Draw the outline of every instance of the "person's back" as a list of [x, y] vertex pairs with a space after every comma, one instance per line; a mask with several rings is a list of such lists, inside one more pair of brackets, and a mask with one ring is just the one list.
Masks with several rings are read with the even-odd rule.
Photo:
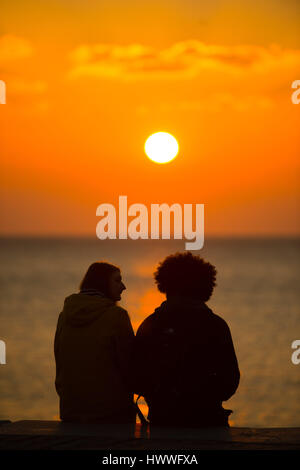
[[[173, 292], [167, 296], [167, 301], [163, 302], [161, 306], [141, 324], [137, 332], [135, 353], [136, 361], [136, 385], [135, 392], [145, 397], [149, 410], [148, 418], [151, 424], [171, 426], [228, 426], [228, 411], [223, 409], [222, 402], [228, 400], [236, 391], [239, 381], [239, 370], [229, 328], [225, 321], [210, 310], [202, 299], [184, 295], [182, 287], [180, 296]], [[176, 255], [171, 258], [172, 276], [176, 275]], [[179, 265], [181, 268], [189, 255], [179, 257]]]
[[55, 338], [54, 347], [56, 363], [56, 377], [55, 386], [60, 399], [60, 416], [63, 421], [135, 422], [135, 411], [133, 403], [133, 393], [132, 386], [128, 382], [129, 371], [131, 364], [134, 335], [128, 314], [125, 310], [115, 304], [115, 301], [96, 291], [90, 290], [71, 295], [65, 299], [63, 310], [59, 316]]
[[148, 420], [153, 424], [210, 426], [215, 425], [227, 425], [227, 414], [222, 407], [222, 402], [230, 398], [237, 388], [239, 381], [239, 371], [229, 329], [225, 321], [215, 314], [204, 304], [196, 305], [187, 299], [171, 298], [146, 319], [139, 328], [136, 337], [136, 350], [135, 354], [138, 359], [139, 381], [136, 392], [144, 396], [149, 406]]

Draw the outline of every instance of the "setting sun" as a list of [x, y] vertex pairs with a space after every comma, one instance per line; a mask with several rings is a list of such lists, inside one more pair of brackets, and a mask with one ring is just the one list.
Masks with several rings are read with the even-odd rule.
[[170, 134], [165, 132], [157, 132], [148, 137], [145, 143], [145, 152], [149, 159], [157, 163], [167, 163], [174, 159], [178, 153], [179, 148], [178, 143], [174, 137]]

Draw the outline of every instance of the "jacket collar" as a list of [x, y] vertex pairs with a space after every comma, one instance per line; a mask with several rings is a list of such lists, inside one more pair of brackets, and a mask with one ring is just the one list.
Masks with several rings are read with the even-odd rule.
[[211, 310], [204, 301], [195, 298], [184, 296], [175, 295], [173, 296], [169, 296], [160, 306], [155, 309], [155, 313], [162, 313], [168, 310], [175, 310], [179, 308], [202, 310], [207, 312], [211, 312]]

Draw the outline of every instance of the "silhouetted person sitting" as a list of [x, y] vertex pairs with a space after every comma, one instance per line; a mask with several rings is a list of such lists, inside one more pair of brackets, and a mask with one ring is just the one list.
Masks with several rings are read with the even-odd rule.
[[133, 388], [128, 382], [132, 360], [132, 351], [134, 339], [134, 334], [127, 311], [115, 304], [121, 297], [121, 293], [125, 289], [119, 268], [107, 263], [97, 262], [90, 266], [81, 283], [79, 293], [73, 294], [65, 299], [63, 310], [59, 316], [55, 338], [54, 347], [56, 363], [56, 375], [55, 386], [60, 399], [60, 416], [63, 421], [116, 423], [127, 422], [135, 423], [136, 413], [133, 401]]
[[218, 426], [228, 426], [228, 416], [232, 411], [223, 409], [222, 402], [228, 400], [235, 392], [239, 383], [240, 374], [229, 327], [225, 321], [210, 310], [205, 303], [211, 296], [215, 285], [216, 275], [216, 268], [199, 257], [188, 252], [168, 256], [159, 266], [154, 275], [159, 291], [166, 294], [167, 298], [155, 312], [144, 320], [137, 331], [135, 347], [136, 375], [135, 393], [144, 396], [149, 408], [148, 420], [154, 425], [197, 427]]

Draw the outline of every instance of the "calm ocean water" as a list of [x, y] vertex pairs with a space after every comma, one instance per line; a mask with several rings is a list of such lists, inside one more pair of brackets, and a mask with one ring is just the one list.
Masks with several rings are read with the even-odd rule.
[[[0, 242], [1, 256], [1, 289], [0, 338], [6, 342], [6, 365], [0, 365], [0, 419], [54, 419], [58, 417], [58, 401], [54, 386], [55, 368], [53, 349], [53, 340], [58, 316], [66, 296], [77, 291], [79, 283], [89, 265], [95, 260], [106, 260], [120, 266], [127, 289], [120, 304], [128, 310], [135, 331], [146, 316], [165, 298], [157, 292], [151, 276], [158, 262], [168, 254], [184, 250], [184, 241], [101, 241], [97, 239], [59, 239], [2, 238]], [[300, 294], [298, 281], [300, 272], [300, 245], [298, 239], [206, 239], [204, 249], [197, 253], [216, 265], [218, 271], [217, 286], [208, 305], [228, 322], [230, 327], [241, 372], [241, 381], [237, 393], [223, 407], [233, 409], [231, 424], [235, 426], [300, 426], [300, 365], [294, 365], [291, 361], [291, 342], [300, 338]]]

